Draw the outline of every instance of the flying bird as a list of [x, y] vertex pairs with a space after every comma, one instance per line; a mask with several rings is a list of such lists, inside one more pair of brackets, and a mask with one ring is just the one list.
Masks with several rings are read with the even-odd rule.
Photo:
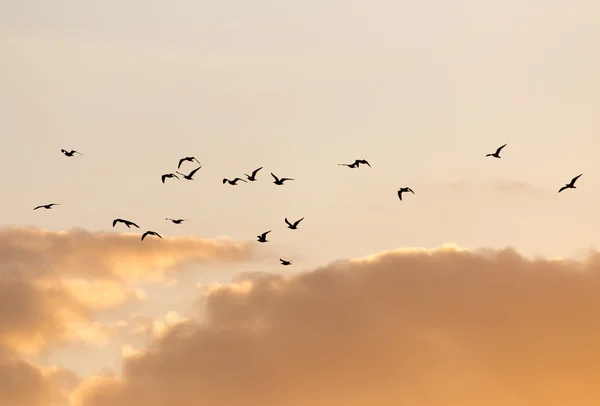
[[350, 168], [358, 168], [359, 163], [358, 162], [358, 161], [353, 162], [355, 163], [349, 164], [344, 164], [346, 163], [338, 164], [338, 165], [342, 166], [346, 166]]
[[189, 221], [189, 219], [176, 219], [166, 218], [166, 220], [173, 222], [175, 224], [180, 224], [185, 221]]
[[139, 228], [139, 226], [135, 223], [124, 219], [120, 219], [118, 218], [119, 219], [114, 219], [112, 224], [114, 228], [116, 224], [120, 222], [121, 223], [125, 224], [128, 228], [132, 228], [129, 226], [135, 226], [133, 227]]
[[267, 234], [271, 232], [271, 230], [270, 230], [266, 232], [265, 232], [258, 236], [257, 235], [258, 240], [256, 241], [263, 243], [269, 242], [268, 241], [266, 238]]
[[183, 162], [187, 161], [191, 162], [195, 161], [200, 165], [201, 165], [199, 161], [194, 157], [185, 157], [181, 159], [180, 158], [178, 165], [178, 169], [180, 168]]
[[143, 241], [147, 235], [153, 235], [158, 237], [162, 239], [162, 235], [161, 237], [157, 232], [151, 231], [147, 231], [142, 235], [141, 240]]
[[247, 183], [246, 181], [240, 178], [236, 177], [235, 179], [231, 180], [224, 178], [222, 182], [223, 184], [228, 183], [231, 185], [236, 185], [237, 183], [237, 181], [242, 181]]
[[61, 149], [61, 151], [65, 156], [70, 157], [74, 156], [75, 153], [79, 154], [79, 155], [83, 156], [82, 154], [77, 151], [73, 150], [68, 151], [64, 149]]
[[180, 172], [177, 171], [175, 172], [182, 176], [183, 176], [184, 179], [189, 180], [193, 180], [193, 175], [202, 167], [200, 164], [200, 166], [193, 170], [187, 175], [184, 174]]
[[172, 173], [167, 173], [169, 174], [163, 174], [161, 177], [162, 183], [165, 183], [165, 179], [168, 178], [175, 178], [179, 179], [176, 175]]
[[285, 266], [293, 264], [292, 263], [292, 262], [287, 260], [281, 259], [280, 260], [281, 264]]
[[493, 153], [486, 154], [486, 157], [491, 156], [495, 158], [501, 158], [499, 154], [500, 154], [500, 151], [508, 144], [505, 144], [501, 146]]
[[286, 180], [295, 180], [291, 178], [285, 178], [285, 177], [280, 179], [272, 173], [271, 174], [274, 179], [275, 179], [273, 183], [274, 183], [277, 185], [283, 185]]
[[580, 174], [572, 179], [569, 183], [559, 189], [558, 193], [559, 193], [566, 189], [571, 188], [576, 188], [575, 183], [578, 179], [578, 178], [582, 176], [582, 174]]
[[288, 228], [293, 230], [297, 229], [298, 224], [304, 219], [304, 217], [293, 223], [293, 224], [289, 222], [287, 218], [285, 218], [285, 221], [288, 226]]
[[250, 182], [251, 181], [256, 181], [256, 177], [255, 179], [256, 174], [264, 167], [261, 167], [253, 171], [251, 175], [249, 175], [245, 173], [244, 174]]
[[59, 205], [61, 204], [52, 203], [50, 204], [37, 206], [32, 210], [36, 210], [42, 208], [46, 209], [50, 209], [54, 206]]
[[397, 193], [400, 200], [402, 200], [402, 193], [405, 192], [410, 192], [414, 194], [414, 192], [411, 188], [407, 187], [402, 187], [404, 188], [400, 188]]
[[360, 164], [365, 164], [369, 166], [370, 168], [371, 166], [367, 160], [363, 159], [360, 160], [356, 160], [355, 163], [356, 164], [358, 165], [356, 166], [360, 166]]

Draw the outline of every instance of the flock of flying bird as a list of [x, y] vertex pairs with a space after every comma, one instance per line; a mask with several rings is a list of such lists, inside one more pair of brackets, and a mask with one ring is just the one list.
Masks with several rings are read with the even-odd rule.
[[[180, 159], [175, 173], [166, 173], [161, 176], [161, 180], [164, 185], [166, 179], [172, 178], [181, 179], [175, 174], [178, 174], [187, 180], [193, 180], [193, 176], [202, 166], [198, 160], [194, 157], [185, 157]], [[246, 182], [248, 181], [253, 182], [257, 180], [256, 176], [263, 167], [259, 167], [253, 171], [251, 175], [244, 173], [247, 180], [237, 177], [231, 180], [226, 178], [222, 180], [222, 184], [237, 185], [238, 181]], [[195, 162], [199, 165], [186, 175], [178, 170], [184, 162]], [[358, 159], [349, 164], [343, 163], [337, 165], [346, 166], [352, 169], [359, 168], [361, 164], [371, 167], [370, 163], [364, 159]], [[137, 224], [129, 220], [117, 218], [113, 220], [112, 226], [115, 227], [117, 223], [121, 223], [129, 228], [133, 227], [140, 228]], [[575, 183], [582, 175], [581, 173], [558, 190], [559, 193], [566, 189], [576, 189]], [[284, 177], [280, 178], [272, 173], [270, 174], [274, 179], [274, 184], [283, 186], [285, 181], [295, 180], [294, 179]], [[290, 230], [296, 230], [304, 217], [292, 223], [285, 217], [285, 222]], [[487, 157], [501, 158], [500, 152], [508, 144], [503, 144], [493, 153], [486, 154]], [[401, 187], [397, 192], [398, 197], [402, 202], [402, 194], [406, 192], [415, 193], [410, 187]], [[257, 242], [262, 243], [268, 242], [267, 235], [272, 231], [270, 230], [257, 236]], [[147, 236], [152, 235], [162, 239], [161, 235], [154, 231], [148, 230], [142, 234], [141, 238], [142, 242]], [[75, 153], [84, 156], [76, 150], [69, 150], [61, 149], [61, 153], [68, 157], [73, 157]], [[36, 206], [33, 211], [41, 208], [48, 209], [61, 204], [55, 203]], [[175, 224], [180, 224], [189, 219], [177, 219], [165, 218]], [[288, 260], [280, 259], [281, 264], [285, 266], [293, 264]]]

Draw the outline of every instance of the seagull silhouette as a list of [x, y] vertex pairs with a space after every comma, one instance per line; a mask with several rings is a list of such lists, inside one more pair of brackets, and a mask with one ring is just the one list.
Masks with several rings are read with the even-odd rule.
[[247, 183], [246, 181], [240, 178], [236, 177], [235, 179], [231, 180], [224, 178], [222, 182], [223, 184], [228, 183], [231, 185], [236, 185], [237, 183], [237, 181], [242, 181]]
[[249, 175], [245, 173], [244, 174], [250, 182], [251, 181], [256, 181], [256, 177], [255, 179], [256, 174], [264, 167], [261, 167], [253, 171], [251, 175]]
[[281, 264], [285, 266], [293, 264], [292, 263], [292, 262], [287, 260], [281, 259], [280, 260]]
[[285, 218], [285, 221], [288, 226], [288, 228], [293, 230], [297, 229], [298, 224], [304, 219], [304, 217], [293, 223], [293, 224], [289, 222], [287, 218]]
[[152, 235], [156, 236], [162, 239], [162, 235], [161, 237], [157, 232], [151, 231], [147, 231], [142, 235], [141, 240], [143, 241], [147, 235]]
[[133, 222], [123, 219], [118, 218], [113, 220], [112, 226], [115, 227], [116, 224], [120, 222], [121, 223], [125, 224], [128, 228], [132, 228], [129, 226], [135, 226], [133, 227], [139, 228], [139, 226]]
[[74, 156], [75, 153], [79, 154], [79, 155], [83, 156], [82, 154], [77, 151], [73, 150], [68, 151], [64, 149], [61, 149], [61, 151], [65, 156], [70, 157]]
[[54, 206], [59, 205], [61, 204], [52, 203], [50, 204], [37, 206], [32, 210], [36, 210], [42, 208], [46, 209], [50, 209]]
[[180, 159], [178, 164], [178, 168], [179, 170], [183, 162], [187, 161], [191, 162], [195, 161], [196, 162], [200, 165], [201, 165], [199, 161], [194, 157], [185, 157], [181, 159]]
[[572, 179], [569, 183], [559, 189], [558, 193], [559, 193], [566, 189], [573, 188], [573, 189], [576, 188], [575, 183], [578, 179], [578, 178], [582, 176], [582, 174], [580, 174]]
[[501, 146], [493, 153], [486, 154], [486, 157], [491, 156], [495, 158], [501, 158], [499, 154], [500, 154], [500, 151], [508, 144], [505, 144]]
[[286, 180], [295, 180], [291, 178], [285, 178], [285, 177], [280, 179], [272, 173], [271, 174], [274, 179], [275, 179], [273, 183], [274, 183], [277, 185], [283, 185]]
[[182, 176], [183, 176], [184, 179], [189, 180], [193, 180], [193, 175], [202, 167], [200, 164], [200, 166], [193, 170], [187, 175], [184, 174], [180, 172], [176, 171], [176, 173]]
[[165, 183], [165, 179], [168, 178], [175, 178], [179, 179], [176, 175], [172, 173], [167, 173], [169, 174], [163, 174], [161, 177], [162, 183]]
[[189, 221], [189, 219], [176, 219], [166, 218], [166, 220], [170, 221], [175, 224], [180, 224], [185, 221]]
[[402, 187], [404, 188], [400, 188], [397, 193], [400, 200], [402, 200], [402, 193], [405, 192], [410, 192], [414, 194], [414, 192], [411, 188], [407, 187]]
[[269, 242], [268, 241], [266, 238], [267, 234], [271, 232], [271, 230], [270, 230], [266, 232], [265, 232], [258, 236], [257, 235], [258, 240], [256, 241], [263, 243]]

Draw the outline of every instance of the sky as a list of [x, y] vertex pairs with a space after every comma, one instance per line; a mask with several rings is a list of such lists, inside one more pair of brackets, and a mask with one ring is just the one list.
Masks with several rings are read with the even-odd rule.
[[[303, 2], [245, 1], [73, 0], [0, 0], [0, 158], [2, 201], [0, 219], [0, 359], [0, 397], [0, 404], [39, 406], [159, 405], [169, 393], [175, 406], [206, 405], [379, 405], [418, 404], [438, 406], [482, 404], [514, 405], [595, 404], [591, 388], [600, 376], [592, 361], [599, 354], [598, 297], [597, 206], [600, 197], [595, 168], [599, 149], [600, 67], [600, 3], [589, 0], [475, 1], [308, 0]], [[196, 156], [202, 165], [193, 180], [159, 180], [185, 156]], [[262, 166], [256, 182], [224, 186], [222, 179], [240, 177]], [[372, 166], [352, 170], [337, 164], [366, 158]], [[111, 225], [115, 217], [135, 221], [141, 230]], [[556, 191], [582, 172], [576, 190]], [[164, 237], [139, 241], [141, 231], [155, 230]], [[286, 230], [284, 219], [304, 219], [297, 230]], [[406, 185], [416, 191], [399, 201], [395, 192]], [[276, 187], [270, 173], [295, 179]], [[484, 156], [506, 143], [501, 160]], [[269, 244], [257, 244], [255, 236], [269, 229]], [[64, 157], [61, 149], [80, 151], [84, 156]], [[46, 203], [61, 203], [51, 210], [31, 210]], [[190, 219], [179, 226], [166, 221], [166, 217]], [[181, 172], [194, 170], [194, 163], [184, 162]], [[279, 257], [294, 262], [281, 267]]]

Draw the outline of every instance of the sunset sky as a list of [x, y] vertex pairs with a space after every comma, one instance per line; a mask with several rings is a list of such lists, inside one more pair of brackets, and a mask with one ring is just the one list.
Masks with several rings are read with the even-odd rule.
[[[600, 371], [600, 255], [595, 249], [600, 230], [598, 152], [600, 148], [600, 2], [588, 0], [477, 1], [308, 0], [304, 1], [6, 0], [0, 2], [0, 126], [2, 209], [0, 213], [0, 405], [19, 406], [239, 406], [475, 406], [598, 405]], [[193, 181], [159, 179], [186, 156], [196, 156], [202, 164]], [[257, 182], [223, 186], [222, 179], [240, 177], [261, 166]], [[372, 165], [353, 170], [336, 165], [366, 158]], [[111, 224], [116, 217], [137, 222], [141, 230]], [[556, 191], [582, 172], [576, 190]], [[154, 229], [164, 237], [140, 241], [141, 232]], [[276, 187], [269, 173], [296, 179]], [[406, 185], [416, 192], [399, 201], [395, 192]], [[283, 218], [304, 220], [295, 231], [287, 229]], [[500, 160], [484, 156], [507, 142]], [[269, 229], [269, 244], [257, 244], [255, 236]], [[64, 157], [59, 149], [77, 149], [84, 156]], [[51, 210], [31, 210], [47, 203], [61, 203]], [[185, 161], [180, 171], [188, 173], [196, 165]], [[191, 219], [179, 226], [165, 217]], [[290, 267], [280, 266], [279, 257], [294, 261]]]

